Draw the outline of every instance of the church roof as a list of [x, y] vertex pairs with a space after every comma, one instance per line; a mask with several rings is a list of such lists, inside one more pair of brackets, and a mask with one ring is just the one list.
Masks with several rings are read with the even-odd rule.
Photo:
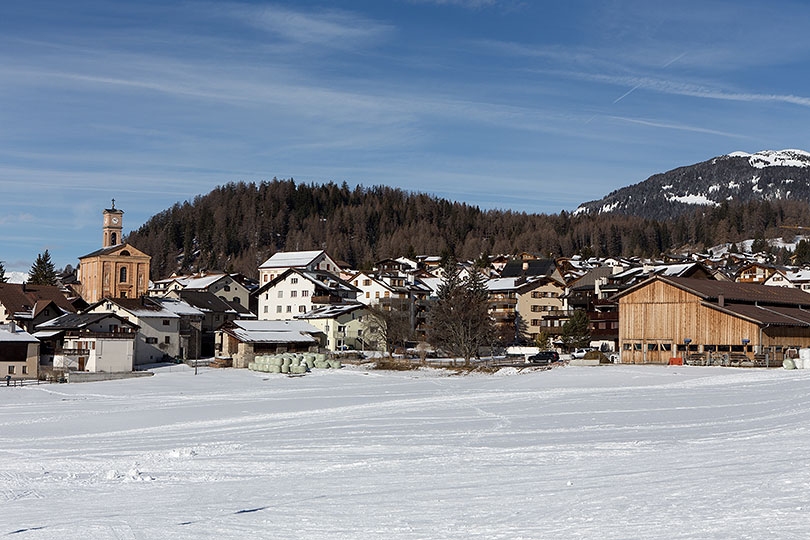
[[125, 247], [131, 250], [135, 251], [137, 256], [148, 256], [127, 243], [121, 243], [113, 246], [102, 248], [90, 253], [83, 256], [79, 257], [79, 260], [96, 256], [112, 254], [121, 249]]

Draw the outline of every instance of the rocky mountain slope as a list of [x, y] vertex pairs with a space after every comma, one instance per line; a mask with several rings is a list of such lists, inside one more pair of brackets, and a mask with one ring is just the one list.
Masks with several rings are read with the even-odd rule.
[[701, 206], [716, 207], [725, 201], [740, 202], [767, 200], [791, 200], [810, 201], [810, 153], [800, 150], [782, 150], [778, 151], [764, 151], [753, 154], [737, 152], [651, 176], [645, 181], [614, 191], [602, 199], [584, 203], [577, 208], [575, 214], [590, 214], [619, 213], [653, 219], [669, 218], [692, 212]]

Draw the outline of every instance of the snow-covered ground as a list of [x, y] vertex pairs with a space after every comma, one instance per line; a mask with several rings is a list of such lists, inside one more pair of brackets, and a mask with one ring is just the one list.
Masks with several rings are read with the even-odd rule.
[[189, 539], [202, 538], [419, 539], [520, 538], [807, 538], [810, 534], [810, 371], [640, 366], [610, 366], [594, 368], [566, 367], [521, 375], [507, 369], [494, 376], [449, 376], [443, 372], [368, 372], [357, 368], [323, 371], [296, 378], [237, 370], [171, 371], [148, 378], [83, 384], [0, 388], [0, 536], [19, 538]]

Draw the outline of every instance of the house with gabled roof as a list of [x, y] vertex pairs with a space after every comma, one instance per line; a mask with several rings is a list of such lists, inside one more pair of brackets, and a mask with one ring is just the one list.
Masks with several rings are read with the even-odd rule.
[[135, 344], [135, 365], [155, 363], [170, 359], [180, 358], [180, 315], [167, 309], [158, 302], [145, 296], [138, 298], [107, 298], [95, 303], [88, 308], [87, 313], [114, 313], [135, 324], [139, 327]]
[[359, 289], [350, 283], [341, 279], [334, 274], [323, 271], [314, 271], [292, 268], [285, 271], [255, 291], [259, 320], [288, 320], [300, 315], [307, 313], [319, 305], [343, 303], [356, 300]]
[[107, 312], [67, 314], [39, 325], [34, 335], [43, 343], [40, 354], [42, 365], [51, 365], [55, 368], [73, 370], [95, 372], [127, 372], [133, 369], [135, 341], [139, 327], [122, 316]]
[[0, 377], [12, 379], [36, 379], [38, 375], [40, 341], [35, 337], [12, 322], [0, 324]]
[[67, 313], [75, 313], [76, 309], [57, 286], [20, 284], [0, 283], [0, 323], [14, 322], [21, 328], [29, 332], [34, 332], [37, 325]]
[[327, 272], [335, 275], [339, 275], [341, 269], [336, 261], [323, 250], [280, 252], [274, 254], [259, 266], [260, 287], [265, 285], [286, 271], [290, 269], [308, 270], [318, 272]]

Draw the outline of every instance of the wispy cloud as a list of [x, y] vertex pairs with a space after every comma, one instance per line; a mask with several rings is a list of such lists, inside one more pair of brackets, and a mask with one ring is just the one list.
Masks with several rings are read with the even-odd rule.
[[288, 7], [277, 5], [254, 6], [246, 4], [225, 4], [215, 9], [250, 26], [267, 32], [293, 42], [327, 44], [338, 47], [344, 47], [382, 37], [394, 31], [394, 26], [352, 12], [334, 9], [316, 12], [295, 10]]
[[708, 134], [741, 139], [754, 139], [751, 136], [707, 128], [663, 121], [645, 119], [610, 115], [605, 116], [605, 118], [646, 126]]
[[503, 0], [409, 0], [410, 2], [415, 3], [457, 6], [470, 9], [479, 9], [483, 7], [493, 6], [498, 4], [502, 4]]
[[552, 70], [535, 70], [539, 72], [548, 73], [572, 79], [604, 83], [613, 85], [632, 86], [632, 90], [641, 89], [662, 93], [719, 100], [747, 102], [778, 102], [810, 107], [810, 97], [800, 96], [789, 94], [775, 94], [732, 91], [684, 82], [656, 78], [616, 75], [570, 71]]

